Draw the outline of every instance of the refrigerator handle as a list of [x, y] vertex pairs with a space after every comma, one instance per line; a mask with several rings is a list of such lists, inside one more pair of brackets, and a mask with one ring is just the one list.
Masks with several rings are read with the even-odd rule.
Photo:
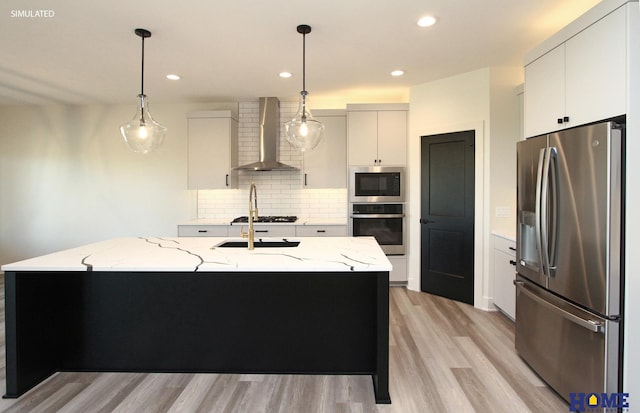
[[547, 254], [548, 276], [555, 277], [556, 268], [557, 254], [556, 250], [557, 246], [557, 234], [558, 228], [557, 224], [558, 210], [558, 160], [556, 147], [550, 147], [548, 150], [548, 158], [549, 166], [547, 172], [549, 180], [548, 188], [548, 193], [550, 197], [550, 201], [548, 204], [550, 209], [550, 213], [546, 222], [547, 228], [547, 248], [544, 253]]
[[539, 204], [540, 212], [537, 218], [539, 219], [538, 223], [540, 227], [540, 251], [542, 274], [547, 277], [550, 277], [549, 249], [549, 189], [550, 185], [549, 180], [549, 172], [551, 160], [551, 148], [545, 148], [544, 150], [545, 154], [542, 169], [542, 174], [540, 190], [541, 195]]
[[518, 293], [522, 293], [547, 309], [552, 311], [555, 313], [579, 326], [595, 333], [605, 333], [605, 326], [603, 322], [589, 319], [585, 319], [581, 317], [554, 305], [526, 287], [524, 281], [514, 280], [514, 284], [516, 287]]
[[546, 271], [544, 267], [542, 255], [543, 257], [541, 226], [541, 205], [543, 174], [544, 165], [546, 157], [546, 147], [540, 150], [537, 172], [536, 186], [535, 190], [536, 194], [535, 209], [535, 226], [534, 230], [535, 234], [538, 257], [538, 261], [543, 274], [546, 276]]

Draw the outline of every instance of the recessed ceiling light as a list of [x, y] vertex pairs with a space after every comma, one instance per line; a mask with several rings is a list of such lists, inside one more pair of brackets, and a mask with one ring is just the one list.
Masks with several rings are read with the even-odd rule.
[[427, 15], [420, 18], [417, 23], [419, 27], [429, 27], [435, 24], [436, 22], [436, 17]]
[[395, 70], [391, 72], [391, 75], [395, 77], [398, 77], [403, 75], [404, 73], [404, 71], [402, 70]]
[[279, 73], [279, 75], [281, 78], [288, 78], [292, 77], [292, 73], [288, 72], [283, 72]]
[[182, 78], [178, 75], [174, 74], [170, 74], [166, 75], [166, 78], [170, 80], [179, 80]]

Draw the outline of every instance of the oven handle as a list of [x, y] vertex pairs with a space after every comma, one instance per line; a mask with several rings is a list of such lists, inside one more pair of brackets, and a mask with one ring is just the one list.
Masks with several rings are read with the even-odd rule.
[[405, 214], [354, 214], [349, 217], [353, 218], [401, 218], [405, 217]]

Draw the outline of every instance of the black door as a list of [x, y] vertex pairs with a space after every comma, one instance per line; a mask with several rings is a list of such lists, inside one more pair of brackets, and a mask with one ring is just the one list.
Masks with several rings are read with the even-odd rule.
[[473, 304], [474, 273], [474, 152], [475, 132], [471, 130], [444, 134], [425, 136], [421, 138], [421, 277], [421, 287], [422, 291]]

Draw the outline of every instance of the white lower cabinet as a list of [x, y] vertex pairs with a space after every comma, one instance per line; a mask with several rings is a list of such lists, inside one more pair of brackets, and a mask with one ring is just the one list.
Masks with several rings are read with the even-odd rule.
[[348, 229], [346, 225], [297, 225], [296, 228], [296, 237], [342, 237], [347, 236]]
[[494, 305], [514, 321], [516, 316], [515, 307], [515, 287], [513, 283], [515, 279], [516, 273], [515, 241], [499, 235], [494, 234], [493, 237], [494, 246], [493, 250], [494, 266]]
[[390, 273], [390, 283], [407, 283], [407, 259], [405, 255], [400, 256], [387, 256], [393, 267], [392, 271]]
[[[256, 239], [262, 237], [296, 237], [296, 225], [290, 225], [254, 224], [254, 234]], [[229, 237], [241, 237], [241, 231], [248, 232], [248, 223], [243, 225], [231, 225], [229, 228]]]
[[178, 237], [227, 237], [229, 234], [228, 225], [178, 225]]

